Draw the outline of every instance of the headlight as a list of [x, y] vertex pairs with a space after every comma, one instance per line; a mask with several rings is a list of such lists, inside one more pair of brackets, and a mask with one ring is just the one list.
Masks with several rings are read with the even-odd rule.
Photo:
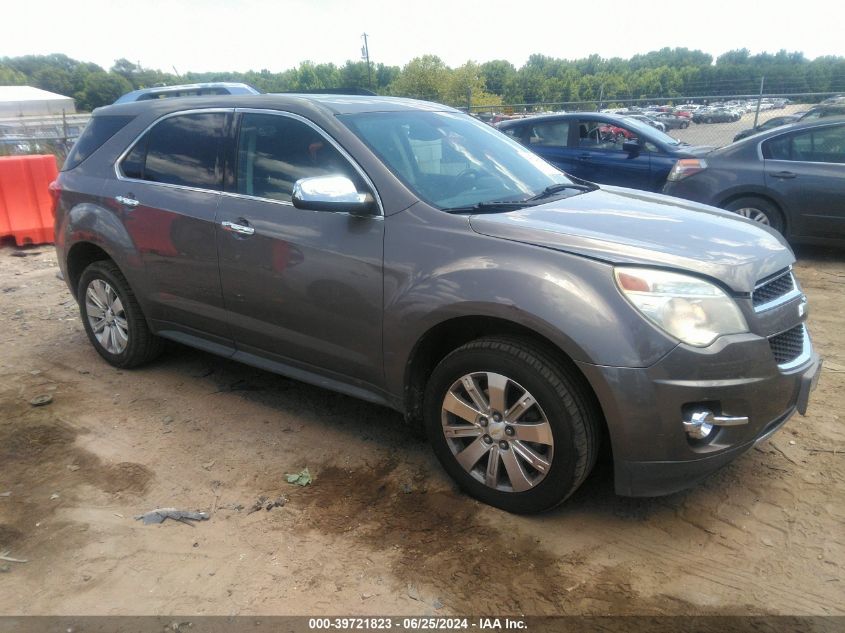
[[748, 326], [736, 303], [716, 285], [691, 276], [652, 269], [628, 267], [615, 268], [615, 276], [618, 287], [638, 311], [666, 332], [684, 342], [697, 347], [706, 347], [721, 335], [748, 332]]

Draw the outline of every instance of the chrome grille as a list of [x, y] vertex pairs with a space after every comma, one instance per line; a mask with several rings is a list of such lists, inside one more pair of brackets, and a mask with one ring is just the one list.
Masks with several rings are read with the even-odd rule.
[[755, 288], [752, 294], [752, 302], [755, 309], [772, 302], [796, 289], [795, 281], [791, 270], [787, 269], [771, 279], [762, 283]]
[[769, 344], [777, 364], [782, 365], [793, 361], [800, 356], [804, 347], [805, 332], [803, 323], [787, 331], [769, 338]]

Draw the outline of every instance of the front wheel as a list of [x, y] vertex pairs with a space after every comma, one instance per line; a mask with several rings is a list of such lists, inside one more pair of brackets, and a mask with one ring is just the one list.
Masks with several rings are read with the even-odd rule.
[[585, 479], [594, 465], [598, 448], [598, 410], [591, 392], [581, 376], [525, 340], [489, 338], [468, 343], [446, 356], [433, 371], [426, 388], [424, 406], [426, 430], [436, 455], [445, 469], [464, 491], [490, 505], [515, 513], [533, 513], [550, 509], [568, 498]]
[[732, 201], [726, 204], [724, 208], [746, 218], [772, 228], [781, 233], [784, 231], [784, 222], [780, 212], [773, 204], [762, 198], [747, 196]]

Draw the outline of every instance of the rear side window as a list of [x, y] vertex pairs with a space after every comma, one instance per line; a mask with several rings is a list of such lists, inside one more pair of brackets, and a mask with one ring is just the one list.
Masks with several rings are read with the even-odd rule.
[[121, 116], [102, 115], [92, 117], [79, 138], [74, 145], [67, 157], [61, 171], [70, 171], [79, 165], [116, 133], [127, 125], [135, 117], [131, 116]]
[[568, 145], [569, 125], [569, 121], [562, 121], [558, 122], [553, 122], [541, 123], [534, 126], [528, 144], [537, 145], [559, 147], [565, 147]]
[[818, 128], [812, 131], [781, 136], [765, 142], [762, 149], [765, 159], [807, 162], [845, 163], [845, 125]]
[[121, 163], [120, 168], [125, 177], [160, 183], [193, 187], [218, 191], [222, 184], [222, 156], [227, 118], [227, 114], [215, 112], [189, 114], [170, 117], [158, 123], [139, 140]]

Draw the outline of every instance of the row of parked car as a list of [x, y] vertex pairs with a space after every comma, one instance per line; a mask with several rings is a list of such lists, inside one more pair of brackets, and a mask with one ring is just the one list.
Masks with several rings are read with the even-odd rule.
[[778, 230], [791, 239], [821, 242], [845, 239], [845, 116], [836, 116], [836, 109], [845, 106], [821, 105], [804, 114], [801, 121], [773, 127], [762, 125], [746, 137], [720, 149], [684, 143], [632, 117], [606, 113], [563, 113], [500, 122], [497, 127], [560, 169], [583, 180], [668, 194], [723, 208]]

